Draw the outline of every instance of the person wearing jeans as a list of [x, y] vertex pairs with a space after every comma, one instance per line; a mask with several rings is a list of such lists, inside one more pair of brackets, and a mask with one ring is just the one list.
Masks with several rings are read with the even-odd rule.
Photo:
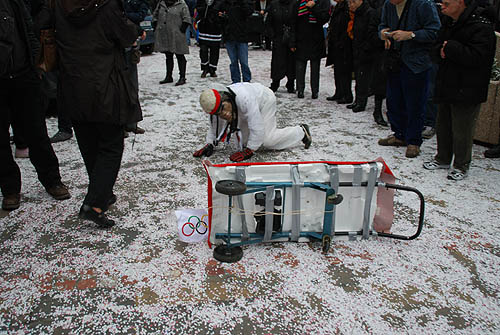
[[251, 79], [251, 71], [248, 64], [248, 40], [246, 23], [252, 13], [254, 4], [252, 0], [223, 0], [219, 14], [223, 23], [223, 36], [227, 52], [230, 59], [230, 70], [232, 83], [242, 82], [240, 81], [249, 82]]

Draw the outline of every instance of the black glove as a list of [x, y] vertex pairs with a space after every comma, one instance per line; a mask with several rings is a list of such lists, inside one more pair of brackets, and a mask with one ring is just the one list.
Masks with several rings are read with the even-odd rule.
[[214, 146], [211, 144], [207, 144], [202, 148], [193, 153], [194, 158], [195, 157], [199, 157], [204, 156], [209, 157], [213, 154], [214, 150]]
[[239, 152], [236, 152], [230, 156], [230, 160], [234, 162], [238, 162], [251, 158], [253, 155], [254, 151], [248, 148], [246, 148]]
[[152, 24], [153, 31], [154, 30], [156, 30], [157, 25], [157, 21], [153, 21]]
[[182, 24], [180, 28], [181, 32], [184, 33], [185, 33], [187, 29], [190, 25], [189, 23], [183, 22], [182, 23]]

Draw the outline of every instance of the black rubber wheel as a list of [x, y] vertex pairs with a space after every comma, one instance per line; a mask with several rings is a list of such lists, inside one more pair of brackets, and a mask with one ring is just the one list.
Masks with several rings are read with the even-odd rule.
[[343, 196], [341, 194], [337, 194], [329, 197], [328, 202], [330, 204], [339, 205], [343, 200]]
[[140, 46], [140, 49], [143, 54], [146, 55], [152, 54], [152, 53], [154, 49], [154, 44], [150, 44], [146, 45]]
[[225, 245], [219, 245], [214, 249], [213, 254], [214, 258], [220, 262], [231, 263], [237, 262], [241, 259], [243, 255], [243, 251], [241, 247], [239, 246], [229, 248]]
[[234, 180], [221, 180], [216, 183], [215, 187], [216, 191], [222, 194], [229, 195], [240, 195], [245, 193], [246, 189], [246, 184], [242, 182]]

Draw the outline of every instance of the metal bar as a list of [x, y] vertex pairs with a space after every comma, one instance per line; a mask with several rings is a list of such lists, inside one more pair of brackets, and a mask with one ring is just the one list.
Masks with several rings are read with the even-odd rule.
[[231, 238], [231, 217], [232, 201], [232, 197], [233, 196], [229, 195], [229, 200], [228, 217], [228, 230], [226, 236], [227, 236], [227, 240], [226, 242], [228, 247], [231, 247], [230, 236]]
[[293, 182], [292, 189], [292, 210], [294, 214], [292, 216], [292, 228], [291, 226], [292, 231], [290, 237], [291, 241], [298, 241], [300, 232], [300, 191], [301, 187], [300, 182], [300, 177], [297, 164], [291, 167], [291, 174]]
[[274, 201], [275, 195], [274, 186], [268, 186], [266, 189], [266, 195], [265, 212], [266, 210], [265, 219], [265, 231], [263, 239], [264, 242], [271, 240], [271, 236], [273, 231], [274, 215], [273, 216], [274, 210]]
[[370, 230], [370, 218], [371, 204], [376, 181], [378, 173], [378, 168], [376, 163], [370, 163], [370, 171], [368, 177], [368, 182], [366, 191], [363, 222], [363, 239], [368, 239]]
[[[242, 195], [237, 195], [236, 198], [238, 206], [241, 210], [240, 218], [242, 227], [241, 229], [242, 231], [242, 240], [246, 240], [249, 238], [245, 212], [243, 202]], [[236, 171], [235, 176], [238, 181], [245, 183], [246, 181], [245, 167], [241, 166], [237, 166], [239, 167], [236, 167]]]
[[[335, 194], [338, 194], [339, 188], [339, 175], [338, 166], [336, 165], [330, 165], [328, 168], [330, 176], [330, 186], [332, 187], [335, 192]], [[332, 217], [331, 222], [331, 228], [330, 235], [333, 236], [335, 235], [336, 213], [336, 206], [334, 206], [333, 209]]]

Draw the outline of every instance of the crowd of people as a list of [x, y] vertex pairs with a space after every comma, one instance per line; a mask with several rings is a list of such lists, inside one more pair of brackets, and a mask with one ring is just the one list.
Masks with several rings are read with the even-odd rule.
[[[437, 155], [423, 166], [427, 170], [448, 169], [448, 179], [461, 180], [467, 176], [471, 160], [474, 129], [481, 103], [485, 102], [495, 53], [495, 29], [499, 32], [500, 0], [441, 0], [248, 0], [5, 0], [0, 3], [0, 157], [0, 186], [3, 197], [2, 210], [15, 210], [20, 206], [21, 174], [11, 152], [9, 127], [13, 130], [17, 157], [29, 157], [42, 184], [50, 195], [59, 201], [70, 198], [69, 190], [61, 181], [58, 160], [50, 143], [71, 139], [74, 132], [89, 178], [87, 193], [80, 210], [79, 217], [95, 222], [100, 228], [109, 228], [116, 223], [104, 214], [116, 200], [113, 189], [120, 167], [127, 131], [142, 134], [146, 131], [138, 126], [142, 113], [138, 97], [137, 65], [140, 61], [139, 44], [146, 36], [139, 23], [152, 13], [155, 32], [155, 51], [166, 54], [166, 76], [159, 84], [173, 83], [174, 54], [179, 73], [175, 86], [186, 84], [187, 59], [192, 32], [196, 29], [200, 63], [200, 77], [217, 77], [220, 48], [225, 47], [230, 61], [229, 71], [232, 84], [221, 88], [205, 90], [200, 97], [200, 105], [209, 116], [210, 128], [203, 148], [193, 152], [195, 157], [212, 156], [218, 144], [235, 139], [239, 149], [228, 158], [237, 162], [251, 158], [260, 147], [275, 149], [291, 148], [302, 142], [306, 149], [310, 147], [312, 138], [309, 126], [305, 124], [278, 129], [276, 125], [276, 93], [284, 77], [287, 92], [302, 100], [305, 96], [305, 74], [309, 62], [311, 99], [319, 99], [321, 59], [334, 69], [335, 93], [325, 99], [358, 113], [366, 110], [369, 97], [374, 96], [373, 121], [384, 127], [390, 126], [392, 134], [379, 140], [379, 146], [406, 146], [406, 158], [419, 156], [422, 139], [437, 135]], [[247, 60], [251, 31], [261, 34], [256, 43], [264, 43], [264, 48], [271, 48], [270, 88], [252, 81], [252, 73]], [[56, 73], [58, 132], [50, 139], [45, 124], [43, 83]], [[46, 45], [39, 41], [43, 31], [57, 30], [55, 37], [58, 67], [48, 73], [42, 64]], [[500, 147], [496, 146], [485, 153], [486, 157], [500, 157]], [[256, 17], [263, 25], [262, 29], [250, 29]], [[387, 106], [387, 121], [382, 112], [384, 98]]]

